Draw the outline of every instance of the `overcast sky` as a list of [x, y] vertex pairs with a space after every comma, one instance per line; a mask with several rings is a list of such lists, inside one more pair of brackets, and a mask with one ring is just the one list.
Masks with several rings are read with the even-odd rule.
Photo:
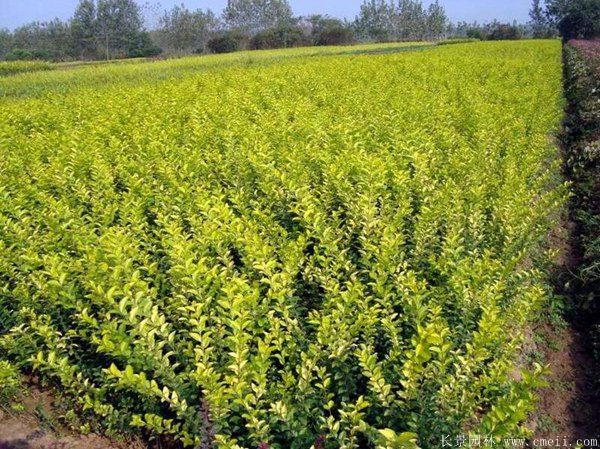
[[[515, 19], [522, 22], [526, 21], [530, 0], [439, 0], [445, 7], [450, 17], [454, 21], [464, 20], [471, 21], [476, 20], [480, 22], [491, 20], [495, 18], [502, 21], [511, 21]], [[0, 28], [7, 28], [12, 29], [24, 23], [37, 20], [41, 21], [50, 20], [56, 17], [67, 20], [71, 15], [79, 0], [0, 0]], [[323, 13], [342, 18], [353, 19], [358, 11], [362, 0], [289, 0], [296, 15], [305, 15], [311, 13]], [[228, 1], [225, 0], [184, 0], [183, 3], [191, 9], [202, 8], [209, 8], [216, 12], [220, 12]], [[163, 9], [182, 3], [182, 0], [151, 0], [147, 3], [160, 4]], [[140, 0], [142, 4], [148, 0]], [[425, 0], [425, 5], [430, 2]]]

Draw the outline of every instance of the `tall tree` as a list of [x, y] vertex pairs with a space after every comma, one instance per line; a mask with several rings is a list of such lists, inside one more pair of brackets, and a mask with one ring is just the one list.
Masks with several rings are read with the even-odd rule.
[[181, 52], [203, 52], [209, 39], [213, 36], [219, 26], [219, 21], [213, 12], [209, 10], [204, 11], [200, 9], [192, 12], [183, 5], [173, 7], [170, 11], [165, 11], [159, 22], [159, 28], [157, 34], [159, 45], [172, 51]]
[[325, 15], [314, 14], [307, 17], [301, 17], [298, 22], [298, 27], [304, 31], [306, 37], [310, 39], [314, 45], [346, 45], [354, 42], [355, 38], [354, 30], [351, 24], [345, 21]]
[[376, 40], [417, 40], [425, 38], [439, 38], [446, 32], [448, 21], [445, 10], [437, 0], [430, 4], [429, 8], [424, 8], [421, 0], [399, 0], [397, 4], [392, 0], [364, 0], [354, 24], [359, 35], [364, 38]]
[[49, 22], [33, 22], [24, 25], [16, 29], [12, 36], [12, 41], [11, 45], [13, 50], [23, 50], [29, 52], [31, 58], [38, 59], [50, 59], [54, 60], [63, 59], [70, 55], [70, 32], [68, 23], [63, 22], [57, 18]]
[[360, 12], [356, 19], [355, 26], [360, 36], [364, 38], [381, 41], [385, 41], [393, 38], [392, 33], [392, 19], [394, 4], [388, 4], [386, 0], [364, 0], [360, 7]]
[[11, 50], [12, 46], [12, 35], [8, 30], [4, 29], [0, 29], [0, 59], [3, 59], [7, 53]]
[[73, 51], [75, 56], [81, 59], [93, 58], [96, 54], [98, 44], [97, 39], [97, 33], [96, 6], [93, 0], [81, 0], [77, 6], [71, 21], [71, 33], [73, 41]]
[[448, 18], [446, 14], [445, 9], [440, 5], [438, 0], [436, 0], [430, 4], [427, 10], [427, 16], [426, 20], [427, 26], [427, 37], [431, 39], [437, 39], [442, 37], [446, 31], [448, 24]]
[[97, 9], [97, 24], [98, 35], [107, 60], [114, 56], [124, 56], [128, 54], [129, 49], [137, 43], [143, 28], [143, 20], [141, 14], [140, 8], [134, 0], [98, 0]]
[[529, 13], [530, 20], [529, 25], [531, 29], [531, 32], [534, 38], [539, 38], [548, 37], [550, 33], [550, 29], [545, 11], [541, 0], [532, 0], [532, 4]]
[[409, 1], [408, 4], [408, 39], [416, 40], [420, 40], [425, 36], [426, 30], [426, 16], [424, 10], [423, 5], [421, 1]]
[[549, 17], [556, 25], [563, 39], [581, 38], [588, 39], [600, 36], [600, 0], [547, 0], [547, 12]]
[[293, 17], [291, 8], [287, 0], [229, 0], [223, 14], [224, 20], [229, 28], [242, 31], [253, 34], [261, 31], [286, 25], [293, 22]]

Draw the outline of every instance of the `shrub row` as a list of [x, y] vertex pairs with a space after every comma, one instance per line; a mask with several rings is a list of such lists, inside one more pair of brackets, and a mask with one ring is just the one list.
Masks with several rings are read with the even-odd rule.
[[227, 53], [245, 49], [267, 49], [286, 48], [304, 46], [314, 46], [343, 45], [355, 43], [355, 38], [352, 29], [343, 25], [338, 25], [334, 23], [316, 30], [310, 35], [306, 35], [304, 31], [300, 28], [295, 26], [284, 26], [263, 31], [251, 36], [237, 31], [230, 31], [215, 37], [208, 41], [207, 47], [213, 53]]
[[564, 48], [566, 93], [568, 102], [568, 111], [565, 138], [567, 175], [573, 183], [572, 215], [577, 225], [581, 255], [580, 267], [577, 274], [578, 292], [583, 300], [581, 304], [593, 325], [594, 344], [596, 356], [600, 357], [600, 41], [579, 41], [572, 41]]
[[50, 70], [54, 69], [51, 63], [43, 61], [13, 61], [11, 62], [0, 62], [0, 77], [5, 76], [12, 75], [25, 72], [29, 72]]
[[458, 44], [468, 43], [479, 42], [480, 40], [481, 39], [471, 38], [457, 38], [455, 39], [448, 39], [440, 41], [436, 43], [439, 46]]

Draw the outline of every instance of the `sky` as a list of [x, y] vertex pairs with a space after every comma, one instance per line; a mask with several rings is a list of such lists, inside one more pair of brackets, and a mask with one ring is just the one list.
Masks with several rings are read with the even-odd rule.
[[[490, 21], [495, 18], [505, 22], [515, 20], [522, 22], [527, 21], [530, 0], [440, 0], [452, 21], [472, 21], [476, 20], [480, 22]], [[0, 0], [0, 28], [13, 29], [22, 24], [33, 21], [46, 21], [54, 18], [67, 19], [71, 16], [78, 0]], [[336, 17], [353, 19], [356, 15], [363, 0], [289, 0], [296, 15], [306, 15], [312, 13], [328, 14]], [[225, 0], [149, 0], [150, 4], [160, 4], [164, 10], [176, 4], [184, 3], [189, 9], [204, 8], [209, 8], [216, 12], [220, 12], [228, 1]], [[429, 0], [425, 0], [423, 4], [428, 4]], [[140, 0], [142, 4], [148, 0]]]

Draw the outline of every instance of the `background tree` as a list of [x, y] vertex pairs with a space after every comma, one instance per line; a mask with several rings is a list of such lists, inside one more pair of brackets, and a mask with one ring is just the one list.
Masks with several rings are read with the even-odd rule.
[[7, 53], [6, 57], [10, 59], [35, 59], [58, 60], [65, 59], [70, 56], [71, 42], [69, 24], [58, 19], [48, 22], [32, 22], [18, 28], [13, 32], [11, 40], [11, 51]]
[[160, 20], [163, 16], [165, 11], [159, 1], [146, 0], [140, 6], [142, 16], [143, 20], [143, 25], [146, 30], [154, 31], [158, 29], [160, 24]]
[[0, 59], [3, 59], [8, 52], [12, 49], [12, 35], [9, 31], [4, 29], [0, 29]]
[[530, 21], [528, 24], [531, 37], [536, 38], [546, 38], [550, 37], [554, 34], [554, 30], [549, 20], [545, 10], [545, 6], [542, 0], [533, 0], [529, 13]]
[[286, 48], [295, 47], [303, 45], [309, 45], [313, 43], [304, 35], [303, 29], [296, 25], [288, 25], [274, 28], [255, 34], [250, 41], [250, 49], [263, 49]]
[[[229, 0], [220, 18], [211, 11], [199, 9], [192, 11], [181, 4], [159, 15], [159, 4], [146, 1], [141, 7], [135, 0], [80, 0], [70, 21], [33, 22], [20, 27], [13, 32], [0, 31], [0, 58], [58, 60], [150, 56], [159, 54], [161, 45], [170, 52], [180, 54], [233, 51], [245, 48], [275, 48], [302, 45], [331, 45], [348, 44], [358, 40], [389, 41], [435, 39], [447, 36], [472, 37], [483, 39], [512, 39], [527, 35], [542, 37], [544, 23], [547, 30], [551, 28], [543, 13], [543, 0], [533, 0], [529, 28], [495, 22], [483, 26], [476, 23], [449, 23], [445, 10], [438, 0], [433, 1], [425, 8], [421, 0], [363, 0], [359, 13], [353, 23], [322, 15], [294, 18], [288, 0]], [[594, 7], [600, 0], [548, 0], [547, 16], [566, 24], [594, 22]], [[587, 24], [584, 29], [594, 29], [593, 25]], [[145, 23], [152, 31], [146, 32]], [[587, 32], [577, 36], [595, 34]]]
[[156, 34], [158, 43], [162, 47], [170, 51], [182, 53], [191, 52], [200, 53], [205, 51], [207, 43], [215, 34], [219, 27], [219, 20], [212, 11], [199, 9], [195, 11], [191, 11], [183, 5], [173, 7], [170, 11], [165, 11], [159, 22], [159, 28]]
[[74, 56], [83, 59], [87, 59], [94, 58], [97, 54], [98, 45], [97, 38], [96, 6], [93, 0], [81, 0], [77, 6], [71, 21], [71, 31], [73, 51]]
[[476, 21], [471, 23], [464, 21], [460, 21], [454, 24], [450, 23], [447, 30], [448, 35], [453, 37], [460, 38], [468, 38], [483, 39], [483, 31], [481, 25]]
[[347, 45], [355, 42], [355, 34], [350, 23], [336, 18], [332, 18], [325, 16], [323, 19], [317, 22], [315, 27], [313, 30], [312, 41], [316, 46], [339, 45]]
[[355, 26], [361, 38], [379, 41], [386, 41], [393, 38], [392, 33], [393, 29], [391, 20], [394, 10], [394, 3], [388, 4], [386, 0], [366, 0], [361, 4], [359, 14], [356, 19]]
[[315, 14], [298, 18], [295, 26], [303, 32], [304, 40], [307, 45], [345, 45], [355, 42], [355, 33], [356, 31], [355, 24], [327, 15]]
[[435, 39], [443, 36], [447, 30], [448, 20], [444, 9], [437, 0], [425, 9], [421, 0], [400, 0], [397, 4], [392, 0], [364, 0], [359, 13], [355, 21], [355, 26], [358, 36], [364, 39], [381, 41], [388, 40], [419, 40], [425, 38]]
[[214, 37], [208, 41], [207, 46], [208, 50], [212, 53], [228, 53], [240, 50], [248, 37], [236, 31], [225, 31]]
[[556, 25], [560, 33], [564, 40], [576, 38], [589, 39], [600, 36], [600, 0], [547, 0], [547, 10], [548, 16]]
[[395, 21], [396, 34], [400, 40], [418, 40], [423, 38], [425, 34], [426, 20], [424, 9], [421, 1], [409, 0], [400, 0], [399, 3], [397, 13], [394, 15]]
[[114, 56], [126, 56], [131, 47], [138, 41], [143, 30], [143, 21], [140, 8], [136, 2], [132, 0], [98, 0], [97, 7], [97, 29], [99, 40], [104, 51], [107, 60]]
[[162, 53], [162, 49], [154, 42], [149, 32], [145, 31], [142, 31], [134, 36], [134, 39], [127, 42], [126, 56], [134, 58], [137, 57], [149, 57], [156, 56]]
[[438, 0], [436, 0], [428, 6], [426, 21], [427, 27], [427, 37], [431, 39], [437, 39], [443, 37], [447, 29], [449, 22], [445, 9], [440, 5]]
[[281, 27], [293, 23], [293, 17], [291, 8], [287, 0], [229, 0], [223, 12], [223, 17], [228, 28], [253, 34], [272, 28]]
[[523, 29], [516, 22], [512, 24], [497, 22], [499, 21], [495, 20], [494, 21], [484, 26], [484, 40], [515, 40], [523, 38]]

